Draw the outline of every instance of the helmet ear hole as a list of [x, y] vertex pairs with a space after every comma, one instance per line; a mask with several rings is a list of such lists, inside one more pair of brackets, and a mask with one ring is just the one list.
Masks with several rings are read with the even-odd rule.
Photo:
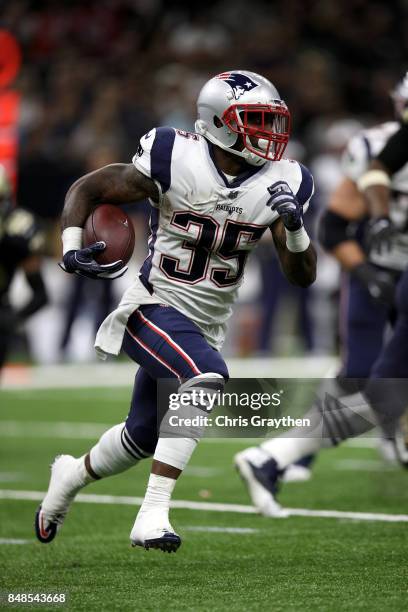
[[222, 121], [218, 117], [214, 115], [213, 120], [213, 124], [214, 122], [215, 127], [219, 128], [223, 127], [223, 125]]

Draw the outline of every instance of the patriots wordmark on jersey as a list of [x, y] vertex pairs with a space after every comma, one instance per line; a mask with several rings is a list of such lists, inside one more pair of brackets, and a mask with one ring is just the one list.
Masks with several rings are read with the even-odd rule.
[[[391, 186], [390, 217], [393, 223], [398, 230], [393, 237], [390, 250], [385, 249], [381, 252], [373, 251], [368, 255], [371, 262], [386, 268], [402, 271], [407, 267], [408, 263], [408, 163], [391, 177]], [[396, 133], [400, 126], [398, 122], [386, 122], [360, 132], [350, 140], [342, 160], [344, 173], [351, 179], [356, 182], [368, 169], [371, 159], [377, 156], [392, 136]]]
[[279, 183], [286, 182], [306, 211], [314, 189], [312, 176], [308, 170], [298, 162], [286, 159], [257, 166], [248, 166], [248, 171], [237, 177], [227, 176], [217, 168], [211, 142], [198, 134], [161, 126], [152, 130], [143, 137], [133, 159], [134, 166], [157, 185], [160, 194], [159, 203], [151, 202], [153, 207], [150, 222], [149, 254], [142, 266], [140, 276], [125, 294], [117, 310], [110, 315], [99, 331], [95, 346], [99, 352], [118, 354], [127, 318], [138, 305], [162, 302], [175, 308], [197, 324], [210, 344], [218, 349], [223, 343], [226, 324], [243, 277], [247, 257], [259, 241], [264, 232], [278, 219], [278, 214], [268, 205], [271, 195], [270, 188]]

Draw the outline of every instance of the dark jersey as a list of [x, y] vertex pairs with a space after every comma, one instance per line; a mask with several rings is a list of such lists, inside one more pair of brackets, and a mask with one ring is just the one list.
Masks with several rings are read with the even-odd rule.
[[16, 208], [0, 223], [0, 306], [6, 306], [8, 302], [7, 294], [15, 273], [23, 261], [29, 257], [42, 252], [44, 245], [44, 234], [32, 214], [24, 209]]
[[382, 162], [389, 172], [390, 174], [394, 174], [402, 168], [408, 161], [408, 121], [401, 125], [400, 129], [389, 139], [386, 145], [377, 158], [378, 160]]

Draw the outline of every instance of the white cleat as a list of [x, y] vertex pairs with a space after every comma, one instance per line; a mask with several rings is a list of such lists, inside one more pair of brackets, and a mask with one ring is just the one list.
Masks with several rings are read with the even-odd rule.
[[150, 548], [159, 549], [165, 552], [176, 552], [181, 544], [181, 538], [176, 534], [169, 521], [167, 511], [160, 508], [151, 510], [139, 511], [130, 535], [131, 545], [144, 547], [148, 551]]
[[408, 469], [408, 410], [406, 410], [404, 415], [400, 418], [398, 423], [396, 427], [394, 445], [395, 443], [395, 455], [398, 460], [402, 466]]
[[51, 475], [47, 493], [35, 516], [35, 530], [38, 540], [43, 543], [49, 543], [54, 539], [65, 518], [70, 506], [77, 492], [81, 489], [83, 485], [80, 481], [78, 474], [78, 461], [81, 461], [69, 455], [61, 455], [56, 457], [51, 467]]
[[262, 463], [255, 465], [251, 459], [255, 459], [257, 449], [249, 448], [235, 455], [234, 460], [234, 464], [242, 479], [247, 487], [251, 500], [256, 509], [265, 517], [282, 518], [287, 518], [289, 514], [277, 501], [275, 497], [280, 476], [280, 472], [274, 459], [269, 458]]
[[398, 460], [395, 446], [393, 440], [389, 440], [381, 436], [377, 441], [377, 449], [382, 459], [387, 463], [392, 465], [396, 465]]
[[307, 467], [297, 464], [290, 464], [285, 470], [281, 478], [282, 482], [288, 483], [293, 482], [305, 482], [311, 479], [312, 475], [312, 471]]

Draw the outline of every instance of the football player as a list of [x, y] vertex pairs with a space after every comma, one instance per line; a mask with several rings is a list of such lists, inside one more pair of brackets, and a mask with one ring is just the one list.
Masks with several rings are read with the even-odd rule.
[[[31, 316], [47, 303], [47, 293], [41, 271], [41, 257], [44, 245], [44, 234], [31, 212], [14, 206], [11, 186], [6, 174], [4, 167], [0, 165], [0, 371], [4, 364], [16, 330]], [[9, 290], [15, 274], [20, 268], [23, 272], [31, 291], [31, 297], [27, 303], [18, 310], [12, 307], [9, 300]]]
[[[406, 440], [402, 429], [394, 425], [408, 403], [404, 379], [408, 377], [408, 272], [408, 156], [405, 150], [405, 163], [392, 166], [396, 171], [391, 177], [378, 167], [384, 156], [396, 154], [396, 141], [400, 147], [400, 122], [391, 122], [363, 131], [351, 140], [344, 159], [346, 177], [334, 194], [327, 212], [322, 219], [320, 230], [322, 244], [335, 255], [345, 269], [349, 270], [347, 322], [345, 359], [337, 381], [323, 385], [318, 398], [309, 413], [313, 425], [307, 436], [300, 430], [292, 430], [277, 438], [266, 441], [261, 446], [247, 449], [235, 456], [235, 463], [247, 486], [253, 503], [263, 515], [280, 516], [286, 514], [275, 501], [278, 485], [287, 466], [325, 446], [333, 446], [345, 439], [366, 432], [378, 423], [389, 438], [396, 436], [397, 455], [406, 457]], [[408, 80], [406, 76], [392, 94], [395, 101], [398, 118], [402, 123], [408, 100]], [[397, 311], [397, 321], [390, 341], [382, 349], [385, 325], [390, 316], [395, 317], [394, 300]], [[362, 198], [359, 190], [367, 190], [369, 202]], [[356, 391], [366, 388], [365, 392], [348, 395], [354, 387]], [[368, 214], [370, 220], [359, 223]]]
[[[399, 130], [393, 134], [382, 151], [371, 163], [367, 171], [360, 179], [359, 186], [367, 201], [373, 218], [370, 229], [370, 237], [373, 248], [379, 251], [395, 251], [395, 243], [398, 239], [398, 224], [394, 221], [390, 204], [394, 177], [400, 175], [408, 162], [408, 71], [405, 76], [395, 89], [392, 95], [401, 123]], [[392, 346], [396, 355], [400, 355], [401, 351], [408, 341], [408, 330], [404, 322], [408, 314], [407, 310], [408, 288], [405, 278], [398, 288], [399, 299], [398, 332], [394, 334]], [[406, 410], [394, 432], [396, 456], [404, 467], [408, 467], [408, 410]], [[391, 356], [391, 347], [387, 353]]]
[[216, 75], [204, 85], [197, 100], [198, 116], [195, 133], [164, 127], [153, 129], [142, 138], [132, 164], [112, 164], [79, 179], [68, 192], [62, 217], [63, 265], [67, 272], [102, 278], [120, 275], [124, 270], [121, 262], [103, 266], [96, 263], [93, 256], [105, 247], [102, 242], [82, 249], [82, 228], [92, 208], [104, 202], [122, 204], [149, 198], [152, 205], [149, 253], [136, 279], [124, 295], [117, 309], [104, 321], [97, 335], [95, 345], [98, 353], [117, 355], [122, 348], [140, 367], [136, 376], [130, 411], [126, 421], [108, 430], [85, 457], [61, 456], [54, 462], [48, 491], [36, 515], [36, 533], [41, 542], [51, 542], [61, 524], [76, 493], [89, 482], [124, 471], [146, 457], [153, 455], [152, 469], [145, 496], [130, 535], [132, 545], [176, 551], [181, 541], [169, 522], [169, 503], [177, 479], [187, 464], [201, 434], [200, 430], [188, 427], [178, 436], [168, 431], [166, 416], [157, 432], [157, 379], [172, 378], [179, 382], [179, 391], [192, 399], [187, 413], [201, 415], [210, 405], [192, 406], [194, 393], [204, 389], [207, 398], [223, 389], [229, 371], [219, 351], [248, 256], [266, 230], [271, 231], [283, 271], [290, 282], [306, 288], [315, 280], [316, 255], [303, 224], [303, 216], [314, 190], [312, 177], [304, 165], [282, 158], [290, 133], [290, 112], [275, 87], [265, 78], [252, 72], [237, 70]]

